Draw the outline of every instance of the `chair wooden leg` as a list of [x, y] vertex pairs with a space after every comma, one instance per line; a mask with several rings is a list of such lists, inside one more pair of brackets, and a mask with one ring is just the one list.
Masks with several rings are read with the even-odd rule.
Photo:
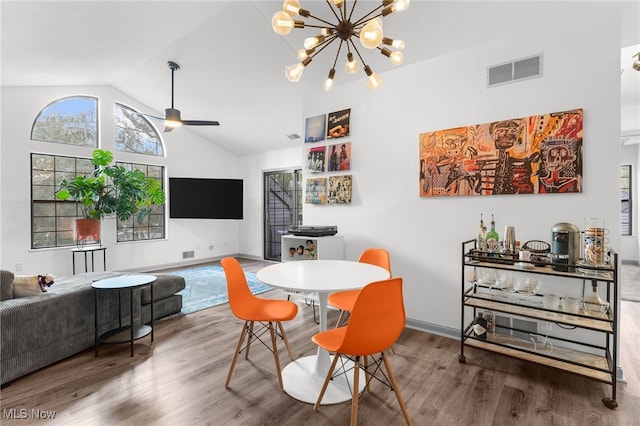
[[[366, 387], [367, 391], [370, 392], [370, 377], [368, 373], [367, 375], [368, 363], [368, 358], [365, 354], [363, 361], [365, 374], [364, 372]], [[375, 358], [374, 360], [372, 355], [372, 359], [375, 363]]]
[[393, 354], [396, 354], [395, 350], [393, 345], [391, 345], [391, 350]]
[[294, 361], [295, 359], [290, 347], [290, 345], [287, 337], [281, 322], [276, 322], [277, 326], [279, 329], [285, 343], [285, 345], [291, 360]]
[[401, 394], [390, 364], [384, 352], [382, 352], [383, 361], [393, 387], [394, 393], [395, 393], [408, 426], [412, 426], [412, 422]]
[[345, 311], [344, 310], [340, 310], [338, 319], [337, 320], [335, 328], [341, 327], [340, 326], [341, 322]]
[[280, 365], [277, 347], [276, 337], [272, 321], [268, 325], [271, 337], [273, 349], [274, 358], [277, 372], [280, 389], [283, 390], [283, 384]]
[[250, 347], [253, 335], [254, 322], [252, 320], [249, 325], [249, 329], [248, 336], [247, 345], [245, 355], [245, 359], [247, 359], [248, 361]]
[[336, 353], [332, 362], [329, 369], [322, 388], [317, 400], [313, 408], [314, 412], [318, 410], [321, 403], [323, 397], [326, 391], [328, 384], [331, 379], [333, 373], [338, 360], [341, 354]]
[[242, 327], [242, 330], [238, 341], [230, 368], [228, 374], [227, 379], [225, 383], [225, 387], [228, 388], [237, 360], [239, 354], [244, 340], [244, 338], [247, 332], [247, 322], [245, 322]]
[[360, 355], [355, 357], [353, 388], [352, 404], [351, 415], [351, 426], [356, 426], [357, 424], [358, 403], [359, 397], [359, 392], [360, 360]]

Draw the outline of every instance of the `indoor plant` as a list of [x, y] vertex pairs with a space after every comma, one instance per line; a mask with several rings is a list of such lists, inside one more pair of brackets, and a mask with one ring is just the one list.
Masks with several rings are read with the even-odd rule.
[[[109, 150], [95, 149], [92, 155], [92, 162], [95, 167], [94, 171], [89, 176], [79, 175], [71, 180], [64, 180], [55, 196], [59, 200], [67, 200], [79, 202], [81, 206], [82, 218], [78, 218], [76, 236], [77, 240], [86, 240], [88, 235], [99, 241], [99, 232], [100, 220], [104, 217], [113, 215], [122, 221], [128, 220], [134, 214], [139, 223], [148, 215], [151, 205], [155, 204], [159, 205], [164, 203], [165, 195], [160, 181], [146, 176], [139, 170], [128, 170], [124, 167], [112, 164], [113, 155]], [[90, 230], [83, 234], [83, 223], [87, 220], [97, 226], [97, 230]]]

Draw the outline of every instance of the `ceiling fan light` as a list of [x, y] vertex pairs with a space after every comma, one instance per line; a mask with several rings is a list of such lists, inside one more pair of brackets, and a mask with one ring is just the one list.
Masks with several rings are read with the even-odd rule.
[[275, 33], [283, 36], [288, 34], [295, 26], [295, 22], [287, 12], [283, 11], [278, 11], [273, 15], [272, 20], [272, 27]]
[[180, 127], [184, 124], [180, 121], [170, 120], [165, 119], [164, 122], [165, 126], [172, 129], [175, 128]]
[[369, 49], [373, 49], [377, 47], [382, 41], [384, 37], [383, 32], [382, 26], [382, 22], [379, 18], [375, 18], [375, 19], [368, 21], [364, 26], [360, 32], [360, 41], [363, 47]]

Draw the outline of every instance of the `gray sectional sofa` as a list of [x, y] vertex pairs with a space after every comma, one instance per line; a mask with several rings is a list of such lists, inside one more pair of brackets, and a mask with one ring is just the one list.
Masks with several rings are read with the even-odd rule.
[[[95, 295], [91, 285], [93, 281], [125, 274], [121, 272], [93, 272], [55, 279], [54, 284], [44, 293], [28, 297], [12, 298], [13, 273], [3, 270], [0, 273], [1, 282], [0, 321], [0, 378], [3, 386], [15, 379], [82, 351], [93, 346], [95, 341]], [[182, 296], [177, 293], [185, 287], [184, 277], [168, 274], [154, 274], [158, 277], [154, 284], [154, 319], [181, 312]], [[101, 333], [118, 326], [118, 292], [101, 292], [98, 305], [98, 329]], [[136, 324], [149, 322], [151, 317], [150, 292], [148, 286], [133, 291], [134, 303], [133, 316]], [[121, 297], [123, 324], [130, 324], [130, 306], [129, 291], [123, 291]]]

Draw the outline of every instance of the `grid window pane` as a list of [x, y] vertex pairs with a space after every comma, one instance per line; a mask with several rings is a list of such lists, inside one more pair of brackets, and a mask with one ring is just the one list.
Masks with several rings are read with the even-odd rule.
[[[55, 193], [62, 179], [71, 179], [80, 174], [88, 175], [92, 173], [93, 167], [91, 159], [39, 154], [32, 154], [31, 158], [32, 182], [32, 248], [44, 248], [70, 246], [76, 243], [74, 234], [75, 218], [80, 216], [79, 204], [71, 201], [56, 201]], [[165, 235], [165, 206], [155, 206], [151, 207], [151, 215], [146, 217], [141, 224], [132, 218], [125, 223], [118, 222], [117, 241], [128, 241], [154, 239], [162, 239]], [[149, 170], [153, 170], [154, 176], [163, 184], [164, 168], [161, 166], [149, 166], [141, 164], [125, 163], [116, 163], [130, 169], [137, 169], [142, 171], [146, 174]]]
[[631, 165], [621, 165], [621, 172], [620, 186], [621, 190], [621, 235], [626, 236], [632, 235], [632, 211], [631, 188]]

